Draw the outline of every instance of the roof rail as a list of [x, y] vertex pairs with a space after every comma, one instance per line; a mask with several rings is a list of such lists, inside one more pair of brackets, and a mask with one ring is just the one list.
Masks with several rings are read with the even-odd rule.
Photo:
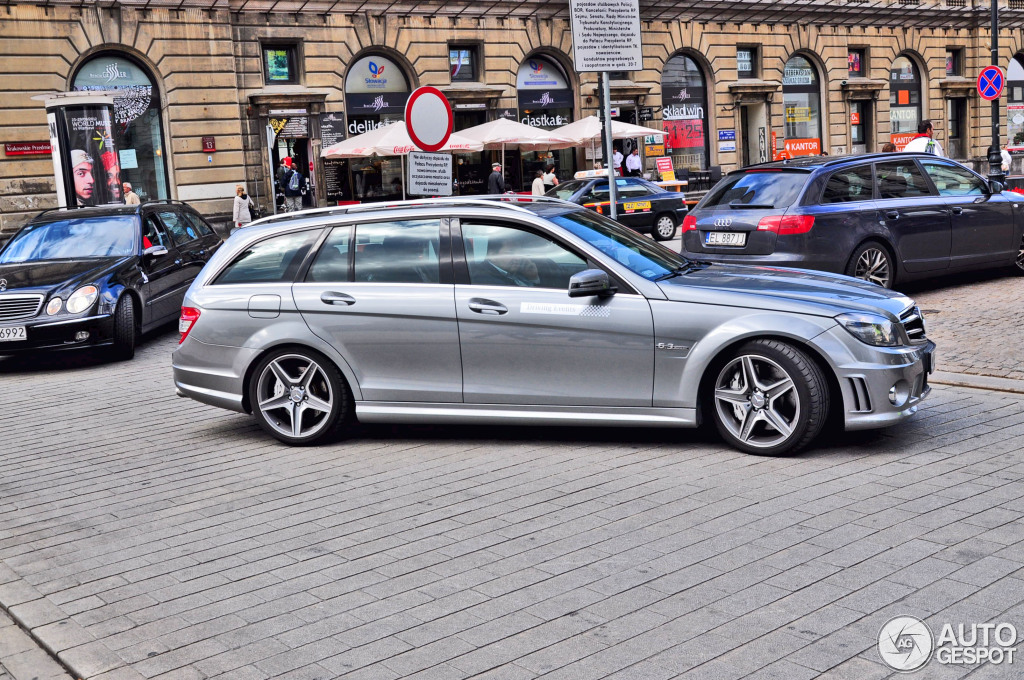
[[509, 194], [464, 197], [459, 196], [436, 198], [412, 199], [401, 201], [367, 203], [345, 206], [331, 206], [286, 213], [267, 217], [253, 222], [252, 225], [266, 224], [297, 217], [313, 217], [385, 210], [395, 210], [419, 206], [438, 206], [445, 205], [468, 206], [483, 206], [506, 209], [530, 213], [518, 203], [546, 203], [578, 207], [577, 204], [553, 197]]

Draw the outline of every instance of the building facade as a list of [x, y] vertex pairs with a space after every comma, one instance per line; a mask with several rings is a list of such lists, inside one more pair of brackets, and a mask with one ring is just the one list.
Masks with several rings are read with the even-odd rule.
[[[10, 3], [0, 8], [0, 77], [5, 100], [0, 115], [5, 153], [0, 160], [0, 237], [5, 238], [36, 211], [56, 204], [52, 161], [38, 145], [48, 139], [44, 108], [33, 96], [55, 91], [115, 90], [121, 174], [144, 199], [184, 199], [215, 220], [229, 213], [235, 185], [243, 182], [260, 205], [271, 206], [274, 168], [286, 154], [312, 179], [314, 203], [392, 198], [401, 194], [401, 169], [395, 158], [324, 162], [319, 152], [334, 141], [401, 119], [407, 94], [420, 85], [438, 86], [452, 101], [457, 130], [504, 116], [549, 129], [598, 112], [600, 88], [596, 74], [574, 72], [566, 2], [527, 1], [508, 7], [469, 2], [393, 3], [382, 13], [355, 2], [250, 0], [93, 2]], [[987, 9], [969, 0], [852, 0], [828, 2], [735, 0], [687, 3], [641, 0], [644, 71], [611, 74], [611, 104], [618, 118], [652, 127], [647, 152], [672, 156], [677, 168], [727, 170], [780, 155], [877, 151], [886, 142], [905, 143], [921, 119], [931, 119], [948, 155], [980, 166], [991, 139], [990, 105], [976, 94], [976, 76], [990, 61]], [[1007, 89], [1001, 101], [1001, 143], [1024, 148], [1024, 7], [1014, 0], [1002, 12], [999, 65], [1007, 71]], [[563, 177], [588, 164], [599, 148], [550, 153], [506, 152], [505, 169], [513, 187], [527, 186], [535, 168], [553, 162]], [[457, 177], [462, 193], [480, 193], [495, 153], [457, 155]]]

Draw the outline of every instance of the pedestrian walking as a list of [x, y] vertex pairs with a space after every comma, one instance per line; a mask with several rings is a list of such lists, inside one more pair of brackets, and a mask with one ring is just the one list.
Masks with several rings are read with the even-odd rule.
[[618, 147], [615, 147], [612, 159], [613, 161], [614, 174], [617, 176], [622, 176], [622, 163], [624, 159], [623, 155]]
[[1001, 169], [1004, 174], [1008, 173], [1010, 171], [1012, 163], [1012, 157], [1007, 148], [1003, 147], [1000, 152], [1001, 154]]
[[506, 187], [504, 177], [501, 171], [502, 167], [500, 163], [492, 163], [492, 172], [488, 178], [488, 193], [493, 195], [498, 194], [502, 194], [506, 192]]
[[542, 174], [543, 183], [545, 188], [545, 193], [549, 191], [559, 184], [557, 176], [555, 173], [555, 166], [552, 164], [548, 164]]
[[288, 172], [288, 164], [284, 163], [289, 158], [285, 157], [280, 160], [277, 168], [275, 177], [276, 179], [278, 188], [283, 189], [286, 176]]
[[136, 205], [141, 204], [141, 198], [134, 192], [130, 182], [123, 182], [123, 190], [126, 204], [131, 205]]
[[639, 148], [634, 148], [631, 154], [627, 157], [625, 162], [628, 175], [637, 177], [641, 176], [641, 172], [642, 162], [639, 155]]
[[243, 185], [239, 183], [236, 187], [236, 193], [233, 206], [233, 227], [240, 228], [252, 221], [252, 215], [255, 209], [251, 199], [246, 193]]
[[944, 152], [940, 143], [934, 139], [934, 130], [932, 121], [928, 120], [923, 120], [918, 127], [918, 134], [904, 147], [903, 151], [908, 152], [928, 153], [938, 156], [944, 156]]
[[291, 168], [287, 171], [285, 178], [284, 190], [287, 212], [296, 212], [302, 210], [302, 198], [305, 178], [296, 168], [293, 163]]
[[545, 172], [537, 169], [535, 178], [532, 184], [532, 196], [543, 196], [547, 191], [547, 186], [544, 181]]

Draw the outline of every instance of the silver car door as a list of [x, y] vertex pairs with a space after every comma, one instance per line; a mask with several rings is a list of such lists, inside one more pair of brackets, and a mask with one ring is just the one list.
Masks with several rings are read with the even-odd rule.
[[537, 404], [579, 406], [648, 406], [652, 405], [653, 361], [653, 327], [651, 307], [643, 296], [624, 292], [608, 297], [569, 298], [567, 293], [569, 276], [588, 267], [586, 260], [550, 237], [507, 223], [462, 222], [461, 226], [453, 221], [453, 247], [457, 265], [455, 295], [463, 368], [463, 395], [465, 403]]
[[461, 402], [462, 378], [449, 249], [447, 235], [441, 233], [441, 219], [368, 222], [352, 226], [336, 227], [321, 247], [302, 282], [293, 286], [294, 301], [313, 332], [336, 348], [346, 358], [356, 376], [362, 396], [367, 401], [424, 402]]

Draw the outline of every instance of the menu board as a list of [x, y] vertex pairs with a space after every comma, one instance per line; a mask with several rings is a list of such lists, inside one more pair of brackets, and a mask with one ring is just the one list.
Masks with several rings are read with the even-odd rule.
[[320, 124], [320, 132], [322, 143], [322, 148], [327, 148], [346, 138], [345, 123], [345, 114], [341, 112], [331, 112], [319, 114]]
[[328, 202], [332, 202], [340, 200], [346, 200], [348, 197], [346, 190], [347, 186], [347, 161], [342, 159], [336, 159], [326, 158], [323, 162], [323, 167], [326, 198]]

